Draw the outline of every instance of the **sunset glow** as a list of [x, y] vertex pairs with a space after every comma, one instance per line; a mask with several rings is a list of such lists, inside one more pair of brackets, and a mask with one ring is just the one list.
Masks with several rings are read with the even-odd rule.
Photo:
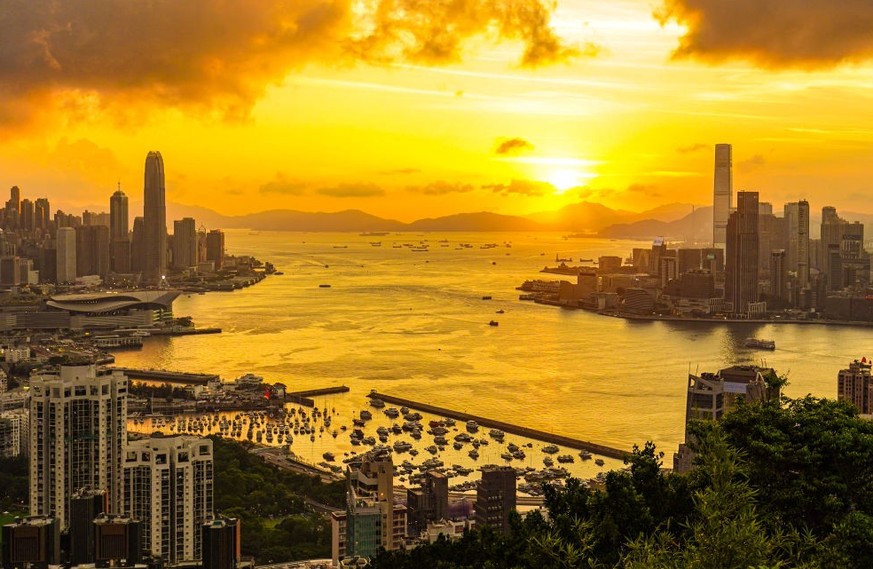
[[[50, 195], [57, 207], [103, 209], [117, 182], [135, 198], [142, 188], [142, 160], [149, 149], [160, 149], [166, 162], [168, 203], [207, 206], [225, 214], [284, 208], [311, 211], [359, 210], [403, 220], [468, 211], [526, 214], [586, 200], [637, 211], [671, 202], [710, 203], [713, 144], [728, 141], [735, 147], [735, 186], [759, 190], [763, 199], [777, 203], [801, 197], [855, 211], [866, 208], [873, 124], [871, 49], [863, 35], [815, 52], [781, 53], [780, 43], [736, 38], [738, 22], [717, 20], [714, 3], [677, 0], [559, 1], [553, 11], [549, 2], [526, 0], [531, 20], [513, 17], [503, 3], [470, 0], [463, 16], [429, 3], [406, 1], [264, 3], [196, 1], [191, 13], [170, 2], [155, 2], [151, 11], [115, 0], [96, 2], [93, 13], [48, 9], [49, 2], [5, 1], [22, 8], [0, 12], [0, 29], [16, 30], [0, 40], [0, 81], [13, 87], [0, 94], [0, 185], [19, 185], [27, 195]], [[736, 10], [755, 20], [756, 3], [744, 0]], [[759, 25], [783, 26], [777, 15]], [[813, 28], [810, 41], [827, 41]], [[844, 21], [834, 7], [833, 22]]]

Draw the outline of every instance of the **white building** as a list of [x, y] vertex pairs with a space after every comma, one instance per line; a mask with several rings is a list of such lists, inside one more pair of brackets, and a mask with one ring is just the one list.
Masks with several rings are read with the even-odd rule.
[[58, 283], [71, 283], [75, 282], [77, 274], [76, 273], [77, 264], [76, 259], [76, 233], [74, 228], [70, 227], [63, 227], [57, 229], [57, 251], [56, 278]]
[[26, 455], [28, 450], [29, 412], [25, 409], [16, 409], [14, 410], [4, 411], [0, 412], [0, 457], [9, 458], [14, 458], [22, 455]]
[[30, 426], [30, 511], [32, 515], [50, 515], [59, 519], [62, 527], [69, 527], [69, 497], [83, 487], [108, 490], [110, 508], [115, 511], [120, 501], [122, 452], [127, 439], [127, 377], [121, 372], [99, 368], [93, 365], [62, 366], [59, 372], [31, 377]]
[[169, 437], [155, 436], [148, 439], [130, 442], [126, 450], [123, 467], [123, 500], [121, 512], [142, 521], [143, 550], [172, 564], [203, 559], [201, 525], [213, 516], [213, 445], [209, 439], [190, 436], [177, 436]]

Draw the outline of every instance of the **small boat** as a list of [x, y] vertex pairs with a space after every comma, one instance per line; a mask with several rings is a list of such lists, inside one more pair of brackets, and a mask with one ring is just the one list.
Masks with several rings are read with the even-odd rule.
[[476, 421], [472, 420], [468, 420], [466, 424], [466, 427], [469, 432], [474, 432], [478, 431], [479, 427]]
[[329, 284], [321, 284], [320, 283], [319, 288], [331, 288], [331, 285]]
[[383, 408], [385, 407], [385, 403], [383, 400], [376, 398], [372, 398], [370, 401], [370, 405], [377, 408]]
[[776, 350], [775, 341], [771, 340], [758, 339], [754, 338], [748, 338], [745, 342], [745, 347], [757, 349], [772, 350]]
[[327, 452], [323, 453], [323, 458], [327, 461], [331, 462], [335, 460], [335, 455], [331, 452]]
[[595, 460], [595, 464], [599, 466], [603, 466], [605, 463], [606, 462], [602, 459], [599, 458]]
[[592, 453], [586, 450], [582, 450], [579, 454], [582, 460], [588, 460], [592, 458]]
[[547, 454], [555, 454], [559, 452], [559, 448], [555, 445], [548, 445], [544, 447], [543, 446], [542, 452], [546, 453]]
[[496, 311], [496, 314], [504, 314], [504, 310], [502, 309], [500, 309]]
[[492, 296], [488, 295], [484, 295], [486, 296], [482, 296], [482, 300], [491, 300], [492, 298]]
[[490, 320], [489, 322], [489, 326], [495, 327], [499, 326], [499, 322], [494, 320]]

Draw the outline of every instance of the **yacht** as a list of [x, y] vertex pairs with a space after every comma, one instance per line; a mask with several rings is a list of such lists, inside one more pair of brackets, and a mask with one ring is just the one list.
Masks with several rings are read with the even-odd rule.
[[478, 424], [473, 420], [468, 420], [466, 424], [466, 427], [469, 432], [477, 432], [479, 428]]
[[748, 338], [745, 342], [745, 347], [757, 349], [770, 350], [775, 350], [776, 346], [775, 341], [771, 340], [758, 339], [754, 338]]

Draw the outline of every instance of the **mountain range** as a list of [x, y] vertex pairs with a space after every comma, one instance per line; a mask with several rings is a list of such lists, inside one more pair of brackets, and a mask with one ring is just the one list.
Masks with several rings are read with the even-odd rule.
[[[708, 241], [712, 234], [712, 207], [680, 203], [672, 203], [641, 212], [612, 209], [601, 204], [583, 201], [552, 211], [545, 211], [522, 216], [507, 215], [488, 212], [463, 213], [433, 218], [420, 219], [409, 223], [380, 217], [358, 210], [347, 210], [336, 212], [309, 212], [281, 209], [234, 216], [227, 216], [204, 207], [173, 204], [167, 206], [169, 219], [193, 217], [199, 225], [229, 229], [272, 230], [315, 232], [354, 232], [491, 231], [502, 232], [525, 231], [562, 231], [584, 236], [645, 240], [661, 237], [674, 241]], [[873, 228], [873, 214], [865, 214], [846, 212], [840, 215], [847, 220], [862, 222], [867, 228], [868, 236]], [[817, 237], [820, 217], [812, 215], [810, 221], [811, 237]]]
[[525, 216], [506, 215], [489, 212], [463, 213], [433, 218], [420, 219], [409, 223], [383, 218], [358, 210], [347, 210], [336, 212], [305, 212], [293, 210], [273, 210], [235, 216], [224, 215], [204, 207], [169, 203], [167, 207], [170, 220], [193, 216], [198, 225], [233, 229], [305, 231], [309, 232], [436, 231], [565, 231], [595, 236], [610, 227], [623, 225], [628, 227], [656, 219], [662, 223], [675, 223], [682, 220], [695, 207], [689, 204], [670, 204], [640, 213], [613, 209], [597, 203], [582, 202], [566, 206], [558, 210], [541, 212]]

